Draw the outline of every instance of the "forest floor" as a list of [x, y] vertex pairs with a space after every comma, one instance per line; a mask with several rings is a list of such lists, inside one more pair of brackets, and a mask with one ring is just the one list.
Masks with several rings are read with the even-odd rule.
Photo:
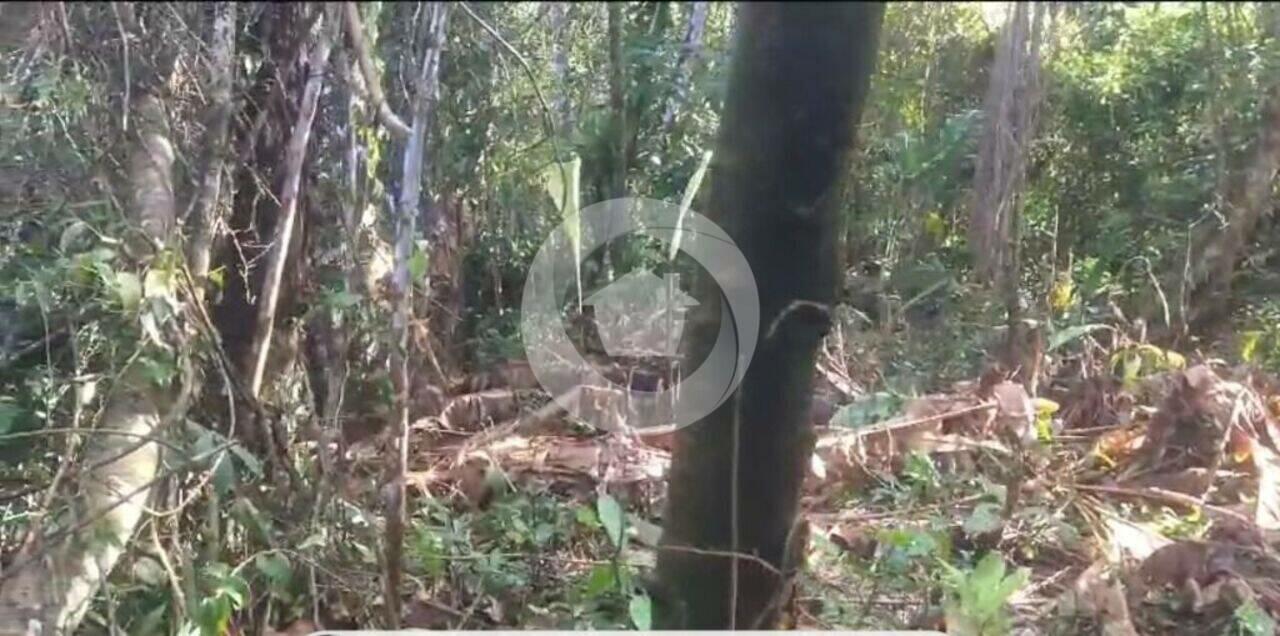
[[[1181, 355], [1142, 343], [1059, 363], [1059, 378], [1046, 380], [1033, 399], [1023, 387], [995, 374], [955, 384], [945, 391], [911, 398], [864, 392], [829, 355], [818, 365], [814, 415], [820, 435], [805, 486], [803, 512], [809, 539], [807, 562], [787, 611], [787, 625], [820, 629], [934, 629], [966, 634], [1273, 634], [1280, 609], [1280, 437], [1280, 380], [1215, 362], [1189, 364]], [[418, 591], [408, 608], [408, 626], [429, 628], [544, 627], [648, 628], [652, 607], [641, 582], [655, 563], [671, 438], [600, 432], [567, 420], [514, 364], [457, 392], [440, 415], [413, 424], [411, 490], [416, 512], [408, 549]], [[602, 408], [611, 395], [603, 389], [578, 396]]]

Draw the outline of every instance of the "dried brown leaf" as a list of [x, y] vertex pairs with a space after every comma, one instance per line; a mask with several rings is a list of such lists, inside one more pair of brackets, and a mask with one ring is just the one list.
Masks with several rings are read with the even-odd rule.
[[1255, 440], [1251, 454], [1258, 473], [1258, 493], [1254, 519], [1257, 526], [1265, 530], [1280, 530], [1280, 456]]
[[1133, 625], [1123, 585], [1117, 577], [1112, 576], [1105, 561], [1100, 561], [1093, 564], [1082, 573], [1059, 600], [1059, 612], [1066, 616], [1082, 616], [1091, 618], [1096, 621], [1103, 636], [1139, 636]]

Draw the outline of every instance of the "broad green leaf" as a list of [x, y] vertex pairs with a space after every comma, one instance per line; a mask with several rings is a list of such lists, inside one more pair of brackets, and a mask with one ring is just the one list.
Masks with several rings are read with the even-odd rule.
[[611, 563], [603, 563], [595, 566], [591, 571], [587, 580], [585, 590], [586, 595], [593, 598], [598, 597], [606, 593], [615, 588], [617, 583], [616, 566]]
[[643, 593], [637, 593], [631, 597], [629, 604], [629, 614], [632, 622], [637, 630], [648, 631], [652, 629], [652, 603], [650, 597]]
[[577, 522], [590, 528], [599, 528], [601, 525], [594, 509], [584, 505], [578, 507], [575, 514]]
[[963, 525], [964, 532], [971, 536], [984, 534], [995, 531], [1001, 527], [1002, 523], [1000, 506], [992, 503], [981, 503], [976, 506]]
[[230, 447], [231, 452], [246, 470], [259, 480], [263, 477], [262, 465], [260, 460], [254, 455], [237, 442]]
[[428, 257], [424, 251], [415, 247], [412, 255], [411, 255], [407, 264], [409, 272], [410, 280], [411, 285], [421, 281], [425, 278], [428, 270]]
[[226, 271], [225, 267], [220, 267], [210, 271], [207, 276], [209, 281], [213, 283], [218, 290], [225, 290], [226, 280]]
[[286, 590], [293, 577], [293, 570], [287, 558], [277, 554], [262, 554], [255, 559], [254, 565], [269, 581], [273, 591], [279, 591]]
[[134, 635], [141, 636], [154, 634], [165, 633], [165, 615], [169, 607], [168, 601], [161, 601], [154, 607], [148, 611], [138, 620], [129, 626], [129, 633]]
[[202, 636], [222, 636], [225, 632], [231, 615], [232, 609], [230, 601], [224, 597], [206, 597], [199, 602], [194, 620], [199, 627]]
[[904, 403], [903, 397], [889, 392], [876, 392], [864, 396], [853, 402], [838, 409], [829, 422], [832, 427], [859, 428], [880, 422], [888, 419], [899, 413]]
[[[225, 495], [235, 486], [235, 472], [230, 457], [225, 453], [220, 457], [215, 457], [215, 463], [213, 467], [212, 483], [217, 493]], [[196, 457], [209, 456], [220, 443], [221, 436], [212, 430], [202, 429], [193, 446]]]
[[323, 531], [309, 535], [297, 546], [296, 550], [301, 551], [326, 546], [326, 540]]
[[616, 546], [622, 546], [625, 515], [620, 505], [615, 498], [607, 494], [601, 494], [597, 501], [596, 513], [611, 542]]
[[59, 240], [59, 251], [65, 254], [83, 237], [90, 232], [90, 227], [84, 221], [76, 220], [65, 228], [62, 233]]
[[1277, 633], [1277, 622], [1250, 597], [1236, 608], [1233, 615], [1236, 625], [1242, 633], [1248, 636], [1271, 636]]
[[25, 412], [8, 398], [0, 398], [0, 435], [6, 434], [12, 431], [16, 424]]
[[177, 373], [177, 368], [173, 361], [157, 359], [149, 356], [140, 357], [138, 361], [141, 366], [141, 375], [157, 386], [163, 387], [167, 385]]
[[947, 233], [947, 227], [946, 222], [941, 214], [937, 211], [931, 211], [925, 215], [924, 226], [925, 233], [934, 243], [941, 244], [945, 240]]
[[1102, 324], [1084, 324], [1082, 325], [1075, 325], [1056, 331], [1050, 335], [1048, 344], [1047, 351], [1053, 351], [1062, 346], [1095, 331], [1108, 329], [1112, 329], [1110, 326]]
[[148, 298], [153, 298], [170, 297], [174, 295], [175, 287], [173, 270], [167, 268], [151, 267], [147, 272], [144, 278], [144, 296]]
[[[345, 290], [339, 290], [324, 295], [323, 300], [324, 304], [340, 309], [352, 307], [356, 305], [360, 302], [360, 296]], [[412, 267], [412, 260], [410, 264]]]
[[148, 586], [160, 586], [167, 583], [167, 579], [165, 571], [163, 567], [156, 559], [149, 557], [143, 557], [135, 560], [131, 568], [134, 579]]
[[234, 488], [236, 481], [236, 476], [234, 466], [230, 458], [224, 454], [217, 458], [213, 467], [212, 483], [216, 491], [222, 495], [227, 495]]
[[137, 275], [130, 272], [116, 272], [113, 287], [118, 301], [125, 311], [130, 312], [136, 310], [143, 295], [143, 286]]
[[1258, 331], [1249, 331], [1240, 334], [1240, 356], [1243, 361], [1247, 363], [1252, 363], [1256, 355], [1259, 346], [1262, 340], [1262, 332]]

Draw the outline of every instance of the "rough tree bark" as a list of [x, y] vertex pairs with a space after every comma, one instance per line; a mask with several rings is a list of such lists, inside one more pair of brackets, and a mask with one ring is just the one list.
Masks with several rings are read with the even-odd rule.
[[439, 2], [427, 4], [426, 26], [427, 34], [426, 48], [414, 87], [412, 125], [404, 153], [401, 177], [402, 189], [396, 212], [396, 238], [392, 292], [394, 309], [392, 327], [397, 339], [391, 360], [392, 376], [396, 391], [396, 452], [390, 468], [386, 490], [385, 596], [388, 622], [391, 628], [399, 628], [401, 611], [400, 596], [401, 566], [404, 530], [406, 521], [405, 478], [408, 468], [409, 424], [412, 399], [408, 356], [413, 282], [410, 278], [409, 262], [413, 254], [416, 220], [420, 212], [421, 186], [427, 135], [438, 97], [441, 55], [444, 47], [449, 5]]
[[226, 156], [228, 131], [233, 108], [232, 94], [234, 75], [236, 20], [236, 4], [229, 2], [220, 2], [215, 5], [210, 49], [209, 78], [210, 114], [205, 145], [206, 150], [203, 179], [200, 183], [192, 219], [193, 235], [188, 252], [191, 272], [197, 284], [196, 294], [203, 296], [203, 284], [210, 268], [211, 247], [218, 223], [217, 213]]
[[1017, 264], [1013, 262], [1014, 232], [1016, 227], [1020, 192], [1025, 173], [1029, 144], [1034, 133], [1038, 94], [1038, 32], [1031, 15], [1034, 10], [1037, 23], [1043, 7], [1010, 2], [1009, 17], [999, 36], [987, 92], [985, 131], [980, 144], [974, 180], [974, 198], [970, 217], [969, 238], [975, 273], [986, 284], [1001, 285]]
[[321, 88], [333, 43], [332, 23], [337, 16], [327, 15], [321, 19], [319, 34], [308, 55], [308, 74], [298, 115], [287, 146], [284, 163], [284, 174], [280, 197], [280, 216], [274, 238], [272, 252], [262, 285], [252, 339], [245, 358], [250, 378], [249, 391], [255, 397], [259, 394], [265, 373], [282, 281], [298, 209], [298, 199], [304, 161]]
[[379, 119], [392, 135], [400, 139], [407, 139], [411, 133], [411, 129], [393, 110], [385, 98], [372, 56], [365, 39], [357, 4], [353, 2], [347, 2], [342, 4], [343, 26], [351, 49], [354, 54], [364, 80], [363, 87], [366, 98], [376, 110]]
[[[0, 634], [73, 634], [98, 590], [120, 558], [146, 510], [146, 504], [160, 472], [160, 448], [156, 440], [164, 423], [183, 416], [191, 390], [191, 378], [184, 378], [181, 394], [172, 388], [158, 388], [134, 365], [124, 370], [107, 400], [101, 419], [103, 429], [125, 431], [126, 435], [91, 435], [80, 462], [82, 466], [95, 466], [80, 475], [74, 514], [54, 542], [46, 544], [36, 527], [14, 564], [10, 566], [0, 587]], [[138, 97], [132, 107], [133, 136], [126, 170], [132, 195], [126, 214], [156, 245], [168, 242], [176, 220], [172, 176], [174, 153], [160, 100], [148, 92]]]
[[[1201, 330], [1224, 318], [1231, 305], [1231, 286], [1237, 265], [1246, 254], [1246, 249], [1259, 223], [1275, 206], [1271, 196], [1276, 175], [1280, 168], [1280, 80], [1274, 74], [1265, 86], [1258, 135], [1252, 149], [1251, 157], [1243, 170], [1227, 177], [1221, 197], [1225, 205], [1226, 226], [1205, 225], [1196, 240], [1189, 292], [1191, 316], [1187, 322], [1194, 328]], [[1270, 3], [1259, 5], [1258, 14], [1272, 47], [1280, 47], [1280, 10]]]
[[[772, 628], [799, 555], [798, 493], [815, 438], [806, 420], [816, 347], [828, 327], [836, 280], [836, 207], [840, 183], [872, 71], [883, 6], [878, 4], [746, 3], [739, 7], [739, 31], [715, 160], [709, 216], [724, 228], [750, 262], [761, 302], [759, 344], [742, 383], [726, 403], [699, 422], [677, 431], [655, 590], [658, 628]], [[703, 278], [697, 291], [700, 303], [687, 325], [685, 358], [696, 361], [714, 344], [723, 312], [715, 284]], [[749, 555], [730, 559], [725, 552]]]
[[997, 357], [1018, 381], [1034, 393], [1042, 355], [1039, 332], [1024, 319], [1020, 293], [1020, 207], [1030, 148], [1035, 132], [1040, 102], [1040, 46], [1046, 8], [1044, 4], [1010, 3], [1008, 19], [1000, 33], [987, 90], [985, 132], [980, 144], [974, 180], [974, 202], [970, 217], [969, 238], [974, 261], [974, 271], [979, 280], [996, 287], [1005, 305], [1007, 332]]

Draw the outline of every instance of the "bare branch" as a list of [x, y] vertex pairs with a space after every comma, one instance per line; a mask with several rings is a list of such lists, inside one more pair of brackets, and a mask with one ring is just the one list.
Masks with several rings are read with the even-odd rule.
[[283, 275], [297, 215], [297, 204], [302, 168], [325, 72], [333, 45], [331, 24], [324, 24], [308, 58], [309, 75], [304, 88], [300, 111], [286, 149], [279, 225], [275, 236], [272, 256], [264, 279], [253, 338], [247, 354], [251, 367], [249, 393], [256, 398], [262, 385]]
[[373, 63], [371, 54], [365, 41], [363, 28], [356, 3], [352, 2], [344, 2], [342, 6], [344, 28], [364, 79], [365, 95], [372, 103], [380, 121], [394, 136], [402, 140], [409, 138], [412, 131], [404, 121], [392, 111], [383, 94], [379, 77]]

